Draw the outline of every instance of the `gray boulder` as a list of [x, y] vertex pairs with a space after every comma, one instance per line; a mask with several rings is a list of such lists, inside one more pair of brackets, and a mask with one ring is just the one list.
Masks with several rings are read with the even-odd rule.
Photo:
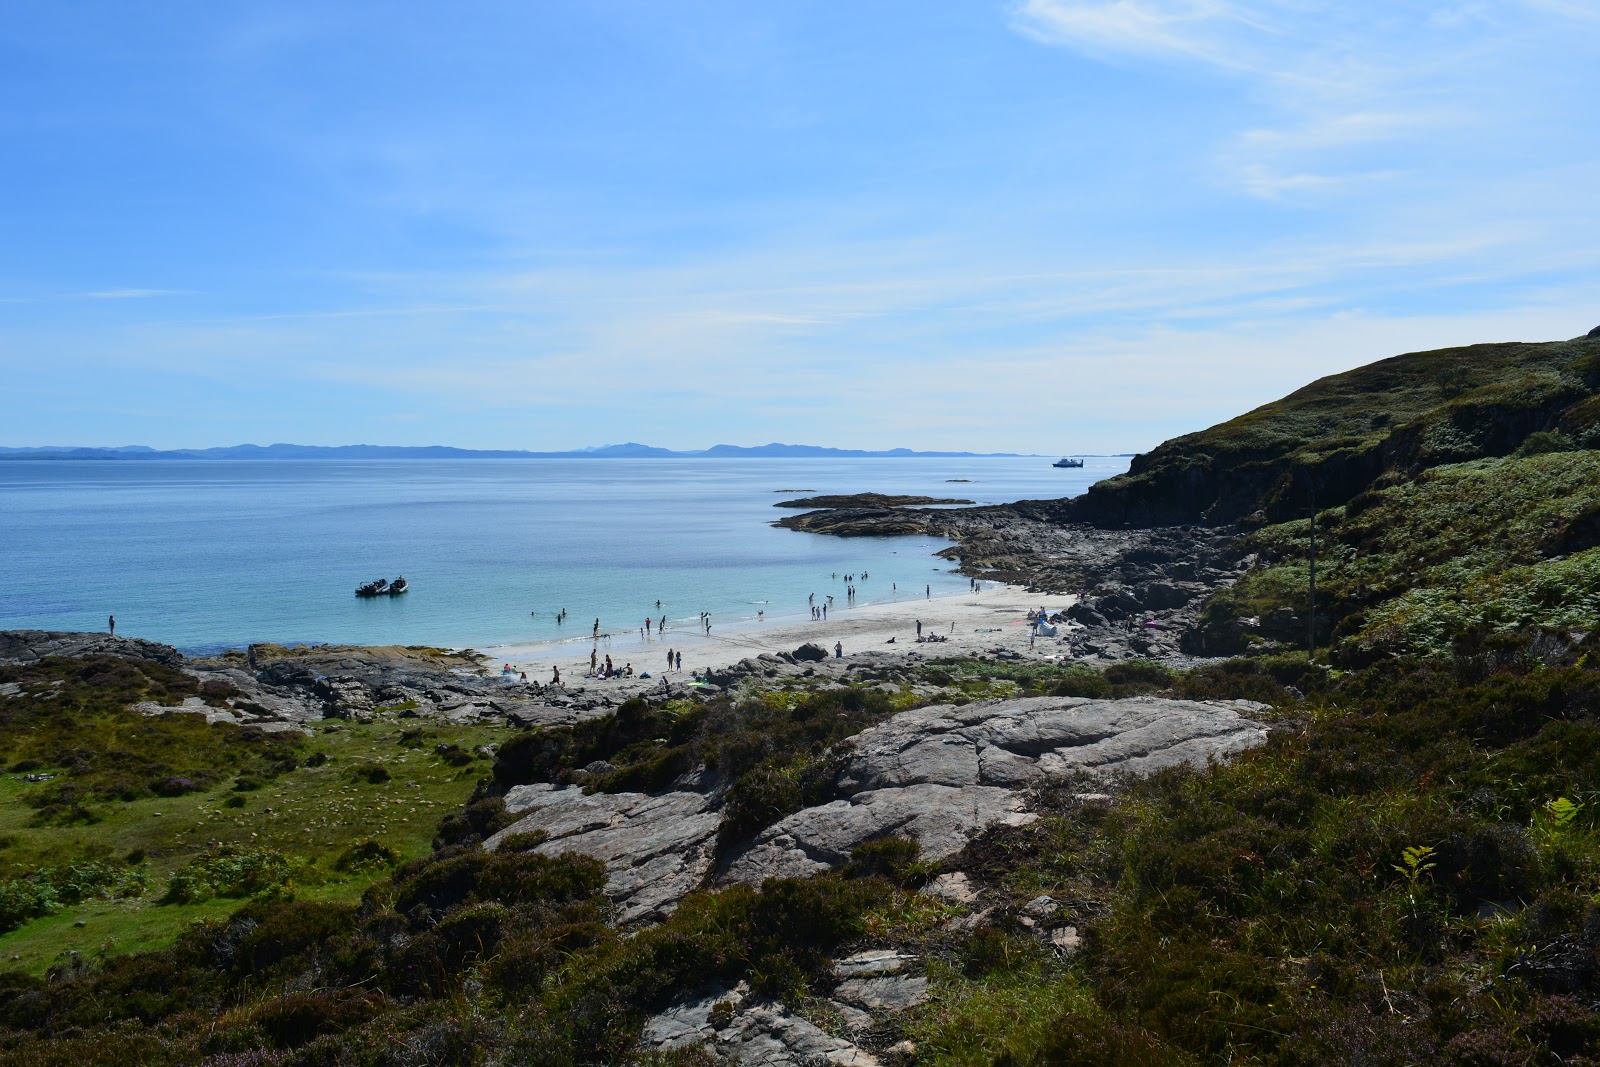
[[547, 855], [578, 853], [604, 861], [609, 875], [605, 891], [616, 907], [620, 924], [658, 920], [671, 913], [684, 895], [701, 884], [710, 868], [719, 817], [704, 794], [674, 791], [658, 796], [634, 793], [584, 795], [581, 788], [534, 785], [513, 788], [505, 798], [507, 809], [522, 818], [485, 841], [484, 848], [494, 849], [508, 834], [543, 832], [547, 839], [534, 850]]

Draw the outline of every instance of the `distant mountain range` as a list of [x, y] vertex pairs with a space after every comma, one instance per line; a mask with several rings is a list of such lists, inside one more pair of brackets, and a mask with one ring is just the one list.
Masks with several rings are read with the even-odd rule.
[[441, 446], [384, 446], [372, 445], [316, 446], [288, 444], [246, 445], [200, 449], [160, 450], [141, 445], [104, 448], [64, 446], [0, 447], [0, 460], [157, 460], [410, 459], [427, 458], [450, 459], [639, 458], [872, 458], [884, 457], [965, 458], [1017, 457], [1022, 454], [922, 451], [899, 448], [877, 451], [775, 443], [750, 447], [721, 444], [705, 449], [680, 451], [629, 442], [567, 451], [478, 450]]

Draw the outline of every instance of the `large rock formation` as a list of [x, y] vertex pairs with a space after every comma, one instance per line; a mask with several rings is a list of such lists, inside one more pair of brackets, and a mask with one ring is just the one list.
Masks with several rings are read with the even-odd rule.
[[1152, 698], [1102, 701], [1044, 697], [982, 702], [962, 706], [938, 705], [905, 712], [850, 739], [850, 753], [834, 785], [841, 799], [794, 813], [763, 832], [727, 864], [726, 880], [756, 882], [768, 877], [812, 875], [844, 861], [852, 850], [869, 840], [891, 834], [915, 838], [926, 857], [937, 859], [958, 852], [975, 833], [995, 824], [1019, 824], [1030, 820], [1020, 788], [1041, 775], [1073, 772], [1145, 774], [1182, 763], [1201, 764], [1262, 744], [1266, 728], [1243, 714], [1261, 707], [1247, 702], [1208, 703]]
[[710, 870], [719, 818], [708, 795], [691, 792], [671, 792], [657, 796], [635, 793], [585, 795], [580, 787], [531, 786], [514, 787], [505, 798], [507, 809], [523, 818], [485, 841], [485, 848], [495, 849], [511, 834], [542, 833], [547, 839], [535, 849], [550, 856], [574, 851], [606, 862], [608, 870], [607, 894], [617, 906], [619, 923], [663, 919], [686, 893], [700, 885]]
[[185, 657], [176, 648], [136, 638], [118, 637], [107, 634], [21, 630], [17, 631], [0, 631], [0, 665], [32, 663], [48, 657], [77, 658], [107, 656], [156, 662], [169, 667], [183, 667]]
[[[806, 877], [841, 864], [863, 843], [894, 834], [915, 839], [928, 859], [953, 855], [987, 827], [1031, 822], [1023, 788], [1039, 776], [1072, 772], [1145, 774], [1182, 763], [1201, 765], [1263, 743], [1266, 728], [1246, 715], [1263, 707], [1245, 702], [1201, 702], [1148, 698], [1101, 701], [1067, 698], [1027, 698], [929, 707], [905, 712], [844, 742], [832, 801], [797, 811], [763, 831], [728, 859], [717, 881], [757, 883], [769, 877]], [[711, 880], [719, 818], [716, 795], [697, 792], [586, 794], [577, 786], [530, 785], [513, 788], [504, 800], [518, 821], [485, 843], [495, 849], [511, 834], [543, 833], [542, 854], [576, 852], [605, 861], [609, 874], [607, 890], [623, 922], [655, 921], [671, 911], [684, 894]]]

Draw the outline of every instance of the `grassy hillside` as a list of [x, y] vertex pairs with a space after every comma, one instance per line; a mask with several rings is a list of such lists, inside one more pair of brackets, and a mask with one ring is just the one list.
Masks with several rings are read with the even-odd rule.
[[1531, 435], [1554, 435], [1567, 446], [1600, 446], [1600, 338], [1533, 344], [1490, 344], [1402, 355], [1311, 383], [1286, 397], [1211, 428], [1171, 440], [1136, 458], [1127, 474], [1101, 482], [1066, 508], [1068, 518], [1102, 524], [1230, 523], [1262, 511], [1273, 522], [1305, 514], [1313, 494], [1322, 507], [1344, 503], [1391, 472], [1409, 476], [1437, 465], [1514, 454]]
[[304, 898], [354, 901], [389, 865], [429, 853], [440, 819], [458, 810], [490, 765], [472, 749], [505, 736], [504, 729], [433, 725], [394, 716], [371, 723], [329, 721], [309, 737], [206, 722], [199, 714], [147, 716], [128, 710], [141, 700], [172, 704], [196, 695], [219, 701], [229, 693], [204, 690], [179, 671], [150, 662], [97, 658], [0, 668], [0, 885], [0, 966], [36, 973], [78, 955], [157, 948], [169, 943], [194, 920], [224, 916], [257, 891], [288, 889]]
[[[1594, 1063], [1600, 1052], [1597, 982], [1600, 777], [1597, 666], [1480, 671], [1468, 663], [1393, 662], [1330, 679], [1295, 657], [1228, 662], [1177, 676], [1150, 664], [1122, 671], [1113, 685], [1193, 697], [1268, 696], [1279, 708], [1270, 745], [1231, 762], [1122, 784], [1109, 804], [1069, 781], [1039, 793], [1039, 823], [996, 830], [941, 867], [966, 871], [995, 905], [982, 922], [952, 929], [962, 910], [916, 892], [936, 871], [895, 838], [864, 846], [847, 866], [820, 878], [692, 894], [666, 924], [628, 936], [606, 922], [599, 866], [584, 858], [540, 858], [514, 839], [496, 853], [452, 845], [383, 875], [356, 903], [274, 892], [186, 931], [170, 949], [62, 964], [49, 979], [0, 974], [0, 1058], [26, 1064], [275, 1065], [710, 1064], [692, 1051], [658, 1058], [635, 1051], [648, 1014], [710, 981], [745, 981], [826, 1027], [840, 1025], [817, 990], [829, 960], [864, 944], [897, 946], [925, 960], [934, 999], [875, 1028], [875, 1047], [911, 1040], [894, 1064], [1077, 1067], [1157, 1065], [1545, 1065]], [[953, 682], [1034, 690], [1084, 684], [1071, 670], [1042, 673], [1036, 665], [943, 661], [928, 668]], [[1041, 943], [1026, 906], [1042, 894], [1060, 902], [1082, 934], [1083, 949], [1066, 956]], [[757, 728], [773, 718], [772, 701], [720, 698], [692, 713]], [[620, 756], [638, 741], [559, 729], [550, 735]]]
[[[1365, 491], [1346, 504], [1319, 513], [1318, 636], [1346, 666], [1401, 654], [1438, 657], [1517, 632], [1540, 634], [1550, 655], [1577, 636], [1600, 628], [1600, 451], [1584, 450], [1479, 460], [1435, 467], [1410, 480]], [[1310, 551], [1310, 520], [1301, 519], [1262, 527], [1243, 538], [1241, 549], [1259, 553], [1260, 563], [1236, 585], [1211, 598], [1189, 643], [1193, 651], [1212, 654], [1240, 652], [1273, 640], [1302, 644], [1306, 640]]]

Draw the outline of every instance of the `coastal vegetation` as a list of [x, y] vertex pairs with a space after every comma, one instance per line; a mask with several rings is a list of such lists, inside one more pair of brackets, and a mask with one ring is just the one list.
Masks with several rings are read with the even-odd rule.
[[[416, 719], [397, 705], [366, 722], [326, 721], [308, 736], [205, 722], [203, 714], [140, 715], [138, 705], [230, 697], [160, 665], [98, 657], [0, 669], [0, 821], [0, 954], [0, 1056], [24, 1064], [320, 1065], [710, 1063], [707, 1052], [641, 1050], [646, 1020], [692, 993], [739, 984], [827, 1030], [844, 1026], [828, 993], [832, 960], [885, 944], [921, 961], [931, 998], [873, 1021], [864, 1041], [894, 1064], [1048, 1067], [1223, 1064], [1526, 1067], [1600, 1063], [1600, 384], [1600, 341], [1485, 346], [1405, 356], [1323, 381], [1224, 425], [1167, 443], [1074, 508], [1105, 521], [1228, 522], [1216, 539], [1248, 566], [1207, 595], [1183, 641], [1206, 661], [1043, 662], [1004, 655], [931, 657], [832, 677], [742, 675], [706, 696], [629, 700], [610, 715], [520, 732]], [[1247, 701], [1268, 728], [1265, 744], [1224, 761], [1111, 780], [1087, 776], [1036, 783], [1028, 799], [1035, 822], [999, 825], [938, 860], [893, 835], [868, 842], [818, 877], [693, 890], [662, 923], [618, 929], [597, 860], [542, 854], [542, 833], [485, 838], [513, 824], [503, 799], [514, 787], [542, 782], [604, 793], [702, 789], [720, 804], [716, 856], [725, 859], [784, 816], [827, 798], [846, 739], [911, 707], [1023, 696]], [[928, 891], [957, 872], [983, 897], [982, 911]], [[1318, 590], [1315, 625], [1309, 609], [1313, 490]], [[1057, 941], [1036, 920], [1046, 913], [1070, 920]]]
[[206, 722], [203, 713], [141, 714], [138, 704], [175, 706], [192, 697], [222, 705], [231, 692], [150, 660], [94, 657], [0, 668], [0, 879], [0, 965], [37, 974], [68, 959], [164, 945], [194, 920], [223, 916], [255, 892], [282, 887], [315, 899], [356, 901], [374, 877], [373, 865], [428, 854], [441, 816], [459, 808], [489, 767], [487, 752], [474, 752], [507, 736], [503, 728], [392, 718], [371, 722], [330, 720], [310, 735]]
[[[182, 933], [170, 949], [58, 961], [48, 978], [13, 972], [0, 995], [6, 1050], [20, 1062], [269, 1063], [614, 1063], [629, 1058], [645, 1018], [711, 977], [746, 983], [826, 1022], [816, 985], [830, 957], [885, 938], [927, 959], [934, 999], [890, 1023], [885, 1038], [914, 1040], [918, 1063], [1573, 1063], [1600, 1052], [1600, 1028], [1589, 1005], [1596, 970], [1600, 781], [1600, 675], [1591, 637], [1571, 666], [1534, 666], [1526, 638], [1490, 652], [1332, 672], [1293, 655], [1219, 663], [1183, 673], [1134, 664], [1110, 685], [1218, 698], [1273, 696], [1275, 724], [1268, 746], [1230, 762], [1104, 787], [1061, 781], [1037, 793], [1037, 824], [993, 830], [941, 864], [921, 863], [912, 844], [880, 843], [829, 876], [692, 894], [667, 922], [627, 937], [606, 923], [600, 866], [581, 857], [544, 858], [513, 837], [496, 853], [456, 842], [394, 868], [380, 854], [363, 892], [332, 896], [282, 882]], [[756, 699], [629, 708], [622, 732], [521, 733], [507, 765], [561, 779], [588, 756], [628, 758], [631, 734], [678, 727], [683, 744], [728, 743], [740, 730], [701, 733], [710, 721], [793, 730], [814, 718], [874, 714], [834, 689], [793, 701], [782, 715]], [[951, 908], [915, 891], [942, 870], [963, 870], [1003, 901], [984, 926], [951, 929]], [[1085, 946], [1070, 957], [1050, 951], [1025, 924], [1028, 902], [1045, 894], [1071, 909]], [[926, 670], [1038, 689], [1072, 681], [1072, 674], [950, 659]], [[195, 872], [240, 855], [219, 849], [187, 862]], [[748, 775], [774, 754], [734, 762]]]
[[1064, 518], [1094, 523], [1147, 525], [1201, 523], [1218, 526], [1256, 516], [1275, 522], [1306, 516], [1308, 507], [1340, 506], [1366, 491], [1444, 464], [1511, 455], [1518, 451], [1600, 447], [1600, 338], [1581, 338], [1570, 341], [1523, 344], [1489, 344], [1401, 355], [1323, 379], [1229, 421], [1166, 442], [1133, 460], [1128, 473], [1103, 481], [1061, 509]]

